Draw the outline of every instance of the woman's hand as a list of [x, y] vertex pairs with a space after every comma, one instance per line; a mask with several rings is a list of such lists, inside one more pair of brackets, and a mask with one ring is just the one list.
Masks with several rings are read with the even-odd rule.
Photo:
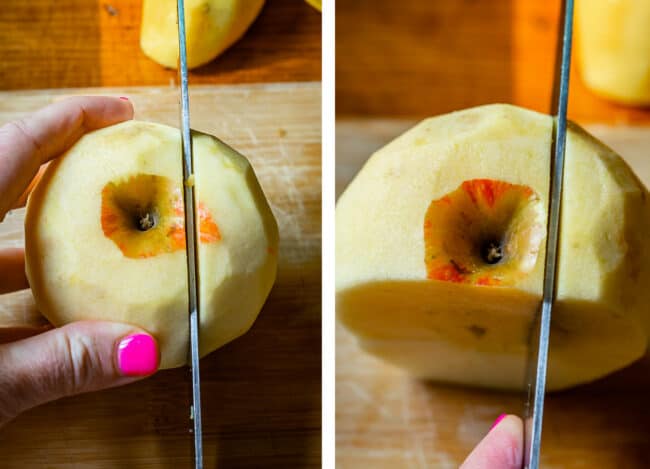
[[513, 415], [507, 415], [503, 414], [497, 419], [489, 432], [466, 459], [459, 469], [521, 469], [523, 458], [523, 425], [521, 419]]
[[[0, 426], [27, 409], [61, 397], [126, 384], [156, 372], [159, 362], [159, 352], [155, 340], [144, 331], [131, 325], [107, 322], [84, 321], [67, 325], [27, 339], [0, 345]], [[46, 107], [30, 116], [0, 127], [0, 221], [13, 208], [24, 202], [24, 195], [42, 165], [63, 153], [85, 133], [133, 118], [133, 107], [126, 98], [93, 97], [74, 97]], [[24, 253], [22, 249], [0, 250], [0, 294], [29, 287], [24, 271]]]

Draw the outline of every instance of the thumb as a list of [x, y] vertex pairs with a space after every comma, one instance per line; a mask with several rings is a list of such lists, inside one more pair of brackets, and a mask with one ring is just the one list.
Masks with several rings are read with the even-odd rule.
[[502, 415], [495, 423], [493, 427], [478, 445], [474, 449], [459, 469], [521, 469], [523, 458], [523, 425], [521, 419], [513, 415]]
[[159, 365], [159, 353], [157, 344], [154, 338], [140, 329], [131, 325], [107, 322], [83, 321], [67, 325], [20, 341], [0, 345], [0, 426], [27, 409], [58, 398], [130, 383], [155, 372]]

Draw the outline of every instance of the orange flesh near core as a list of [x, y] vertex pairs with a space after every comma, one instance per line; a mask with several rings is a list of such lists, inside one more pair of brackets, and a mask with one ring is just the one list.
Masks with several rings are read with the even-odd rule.
[[[536, 262], [539, 250], [546, 233], [544, 208], [538, 195], [530, 187], [497, 180], [483, 179], [466, 180], [454, 191], [432, 201], [427, 210], [424, 221], [425, 261], [427, 278], [433, 280], [489, 286], [509, 285], [532, 270]], [[491, 255], [484, 255], [488, 249]]]
[[[117, 183], [110, 182], [102, 189], [101, 223], [104, 235], [115, 243], [126, 258], [145, 258], [185, 249], [184, 210], [181, 191], [167, 177], [145, 174], [139, 174]], [[199, 201], [198, 208], [200, 242], [207, 243], [218, 242], [221, 238], [219, 228], [203, 203]]]

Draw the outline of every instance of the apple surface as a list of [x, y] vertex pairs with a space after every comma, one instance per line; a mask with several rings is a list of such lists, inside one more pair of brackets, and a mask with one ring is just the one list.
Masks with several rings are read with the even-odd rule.
[[[185, 0], [186, 39], [188, 68], [195, 68], [208, 63], [238, 40], [246, 31], [259, 14], [264, 4], [264, 0]], [[176, 0], [143, 0], [140, 42], [143, 52], [149, 57], [163, 66], [176, 69], [179, 55], [178, 37], [177, 6]]]
[[[26, 271], [38, 309], [56, 326], [78, 320], [108, 320], [137, 324], [157, 338], [161, 352], [161, 369], [186, 364], [188, 353], [187, 271], [185, 247], [181, 145], [179, 129], [147, 122], [129, 121], [87, 134], [62, 157], [51, 163], [29, 198], [25, 222], [25, 243]], [[276, 273], [278, 246], [277, 224], [251, 166], [245, 158], [215, 137], [193, 131], [193, 139], [199, 239], [200, 319], [200, 353], [204, 355], [245, 333], [255, 320], [273, 284]]]
[[[546, 237], [552, 117], [508, 105], [489, 105], [428, 119], [374, 153], [340, 198], [336, 209], [336, 283], [338, 319], [356, 336], [362, 348], [422, 378], [494, 388], [515, 389], [523, 387], [529, 330], [541, 301]], [[547, 389], [561, 389], [600, 378], [641, 358], [647, 347], [650, 313], [650, 211], [647, 191], [620, 157], [575, 124], [568, 127], [559, 252], [557, 297], [551, 327]]]

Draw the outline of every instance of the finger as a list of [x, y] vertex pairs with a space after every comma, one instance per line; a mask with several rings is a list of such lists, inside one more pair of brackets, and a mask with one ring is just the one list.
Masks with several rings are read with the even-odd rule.
[[461, 466], [461, 469], [521, 469], [523, 458], [523, 425], [521, 419], [512, 415], [506, 415], [501, 421], [497, 420], [496, 424], [476, 447]]
[[86, 132], [133, 118], [133, 107], [129, 101], [110, 97], [73, 97], [50, 105], [27, 117], [6, 124], [0, 128], [0, 203], [0, 220], [14, 204], [36, 173], [40, 165], [59, 155], [67, 149]]
[[85, 321], [71, 324], [16, 342], [0, 345], [0, 426], [24, 410], [61, 397], [112, 387], [132, 382], [154, 373], [159, 367], [159, 352], [155, 340], [143, 331], [133, 326], [118, 323]]
[[0, 280], [0, 294], [21, 290], [29, 287], [25, 272], [24, 259], [24, 250], [21, 248], [8, 248], [0, 250], [0, 269], [2, 272], [2, 277]]

